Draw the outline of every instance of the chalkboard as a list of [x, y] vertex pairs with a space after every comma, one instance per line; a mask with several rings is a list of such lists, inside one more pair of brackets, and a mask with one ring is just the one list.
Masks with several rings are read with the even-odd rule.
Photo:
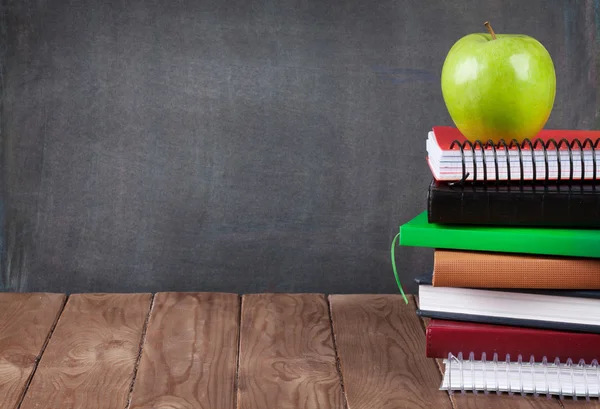
[[[439, 78], [446, 51], [464, 34], [484, 31], [483, 21], [490, 20], [497, 33], [524, 33], [535, 37], [547, 47], [555, 62], [558, 80], [555, 107], [547, 127], [598, 129], [598, 61], [600, 17], [599, 0], [460, 1], [256, 0], [244, 1], [190, 0], [1, 0], [1, 177], [2, 255], [0, 287], [5, 291], [186, 291], [374, 293], [397, 293], [390, 262], [390, 244], [400, 225], [425, 209], [426, 192], [431, 176], [425, 161], [425, 135], [433, 125], [452, 125], [442, 99]], [[413, 278], [432, 269], [432, 250], [400, 247], [396, 253], [402, 279], [408, 292], [414, 292]]]

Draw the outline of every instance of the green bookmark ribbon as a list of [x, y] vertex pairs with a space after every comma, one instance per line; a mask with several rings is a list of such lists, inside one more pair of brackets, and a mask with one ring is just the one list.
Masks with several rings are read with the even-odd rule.
[[394, 238], [392, 242], [391, 249], [391, 260], [393, 272], [396, 280], [397, 285], [403, 297], [406, 304], [408, 304], [409, 303], [407, 298], [403, 290], [397, 271], [395, 260], [395, 248], [397, 240], [400, 235], [400, 231]]

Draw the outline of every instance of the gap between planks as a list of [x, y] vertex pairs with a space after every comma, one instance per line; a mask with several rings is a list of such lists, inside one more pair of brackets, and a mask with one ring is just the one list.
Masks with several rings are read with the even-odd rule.
[[20, 408], [59, 407], [81, 408], [83, 404], [91, 408], [125, 408], [145, 319], [150, 308], [151, 294], [122, 294], [89, 293], [85, 294], [72, 294], [68, 299], [41, 358]]
[[348, 405], [341, 366], [340, 358], [334, 329], [333, 324], [332, 308], [331, 305], [330, 295], [324, 295], [327, 304], [329, 321], [334, 352], [335, 354], [336, 368], [340, 382], [340, 386], [342, 394], [343, 402], [343, 408], [348, 409]]
[[[65, 295], [65, 297], [55, 320], [48, 334], [40, 352], [34, 363], [34, 367], [28, 379], [22, 395], [17, 406], [17, 409], [21, 408], [33, 379], [37, 372], [40, 362], [53, 335], [63, 316], [63, 313], [70, 298], [70, 295]], [[142, 333], [138, 350], [138, 354], [134, 368], [134, 372], [128, 395], [126, 408], [129, 408], [131, 401], [131, 396], [136, 377], [144, 343], [148, 322], [149, 321], [154, 303], [154, 294], [151, 295], [150, 307], [146, 316], [143, 331]]]
[[[134, 365], [132, 378], [128, 389], [125, 408], [130, 408], [132, 402], [134, 387], [138, 379], [139, 371], [139, 366], [147, 339], [148, 326], [154, 310], [156, 294], [151, 294], [148, 310], [145, 316]], [[330, 296], [323, 294], [318, 295], [324, 299], [327, 310], [327, 325], [329, 325], [329, 331], [333, 348], [336, 374], [342, 393], [342, 407], [347, 409], [348, 405], [344, 382], [344, 378], [341, 366], [341, 361], [334, 328], [331, 301]], [[21, 407], [29, 389], [32, 380], [36, 374], [38, 369], [39, 363], [57, 327], [62, 321], [64, 317], [63, 313], [70, 297], [66, 295], [59, 312], [46, 339], [42, 349], [37, 357], [34, 368], [28, 380], [26, 387], [20, 400], [18, 408]], [[238, 329], [238, 337], [236, 362], [235, 387], [235, 407], [239, 407], [238, 397], [239, 373], [240, 366], [241, 346], [242, 318], [244, 297], [238, 295], [239, 304], [240, 306], [237, 319]]]
[[[343, 373], [340, 362], [340, 356], [333, 321], [331, 298], [327, 295], [323, 295], [326, 301], [328, 318], [335, 356], [335, 361], [337, 373], [342, 390], [343, 402], [343, 407], [347, 409], [348, 405], [346, 393]], [[55, 320], [40, 352], [36, 359], [32, 372], [28, 379], [25, 389], [19, 401], [17, 408], [21, 408], [23, 402], [26, 396], [32, 380], [37, 372], [40, 361], [58, 325], [63, 317], [63, 313], [70, 296], [66, 296], [63, 302]], [[150, 305], [146, 316], [135, 363], [132, 381], [128, 392], [126, 409], [130, 407], [131, 403], [133, 389], [138, 376], [139, 365], [145, 344], [149, 321], [153, 313], [154, 307], [155, 294], [152, 294]], [[238, 399], [238, 393], [241, 342], [242, 320], [242, 305], [245, 297], [238, 295], [240, 305], [237, 318], [238, 328], [238, 340], [236, 361], [235, 384], [235, 407], [237, 408], [239, 404]], [[586, 402], [580, 401], [572, 401], [562, 402], [556, 398], [557, 407], [566, 408], [576, 407], [579, 404], [586, 404]], [[464, 407], [461, 403], [459, 406], [453, 397], [449, 395], [451, 404], [453, 408]], [[422, 328], [425, 333], [426, 327], [425, 322], [421, 319], [419, 319]], [[440, 375], [443, 374], [439, 360], [436, 361]], [[414, 301], [418, 308], [418, 296], [414, 296]], [[598, 407], [596, 406], [590, 406], [588, 402], [587, 407]]]
[[241, 325], [243, 302], [243, 296], [238, 294], [238, 315], [237, 319], [238, 327], [237, 337], [238, 337], [237, 341], [236, 361], [235, 359], [236, 364], [234, 382], [234, 394], [233, 398], [234, 404], [234, 408], [238, 408], [239, 403], [238, 400], [239, 399], [238, 394], [239, 376], [240, 360], [241, 338]]
[[345, 407], [333, 342], [331, 324], [326, 297], [323, 293], [263, 293], [261, 294], [247, 294], [243, 296], [239, 360], [238, 409], [252, 409], [310, 407], [341, 409]]
[[[330, 334], [334, 354], [336, 375], [341, 389], [342, 402], [342, 407], [346, 409], [349, 407], [347, 399], [341, 362], [333, 321], [333, 317], [331, 301], [330, 297], [324, 294], [318, 294], [324, 299], [327, 310], [326, 321], [329, 326], [328, 330]], [[148, 310], [145, 317], [133, 370], [133, 373], [126, 400], [126, 408], [130, 408], [132, 401], [134, 388], [139, 376], [139, 366], [147, 339], [149, 323], [153, 313], [155, 305], [155, 298], [156, 294], [152, 294], [151, 297]], [[242, 339], [241, 335], [243, 326], [242, 320], [244, 297], [238, 295], [239, 305], [240, 305], [237, 318], [238, 330], [238, 337], [236, 362], [235, 387], [235, 408], [239, 407], [238, 396], [238, 390], [240, 371], [241, 345]], [[42, 351], [37, 361], [35, 368], [37, 370], [37, 366], [54, 332], [54, 330], [61, 320], [68, 298], [66, 298], [50, 333], [47, 338]], [[20, 407], [26, 394], [26, 390], [18, 407]], [[36, 372], [34, 370], [30, 378], [29, 384]]]
[[233, 409], [235, 402], [235, 376], [236, 378], [239, 323], [239, 295], [230, 293], [190, 292], [162, 292], [155, 295], [153, 309], [148, 322], [145, 340], [131, 398], [130, 408], [147, 409], [167, 407], [175, 409], [212, 408]]
[[425, 338], [419, 318], [416, 316], [414, 302], [411, 295], [407, 307], [401, 297], [394, 294], [348, 294], [330, 296], [334, 330], [349, 409], [364, 409], [375, 407], [388, 409], [409, 408], [453, 408], [447, 392], [439, 391], [440, 374], [434, 363], [424, 357]]
[[70, 296], [66, 294], [58, 313], [41, 349], [40, 352], [36, 358], [33, 369], [26, 383], [23, 393], [18, 402], [17, 409], [20, 409], [26, 396], [34, 376], [37, 370], [42, 357], [56, 328], [66, 306], [67, 302]]
[[133, 392], [138, 373], [143, 350], [146, 340], [148, 326], [153, 309], [156, 296], [156, 292], [151, 295], [150, 306], [148, 312], [146, 316], [143, 328], [139, 346], [138, 351], [138, 355], [134, 365], [133, 376], [131, 381], [126, 404], [126, 409], [129, 409], [131, 405]]

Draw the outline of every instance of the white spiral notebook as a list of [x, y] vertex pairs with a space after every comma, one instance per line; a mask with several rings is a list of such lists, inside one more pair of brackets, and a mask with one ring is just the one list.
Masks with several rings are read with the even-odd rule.
[[439, 181], [450, 181], [467, 180], [471, 181], [494, 180], [597, 180], [600, 176], [600, 130], [542, 130], [533, 140], [517, 141], [505, 141], [493, 143], [484, 137], [480, 140], [469, 142], [456, 128], [447, 126], [435, 126], [428, 134], [426, 143], [427, 159], [434, 178]]
[[519, 356], [516, 361], [511, 361], [508, 355], [505, 360], [499, 360], [496, 354], [488, 361], [483, 353], [482, 360], [474, 360], [472, 352], [468, 359], [464, 360], [461, 353], [456, 356], [451, 354], [443, 361], [445, 368], [443, 379], [440, 389], [449, 391], [474, 392], [516, 393], [565, 397], [584, 397], [588, 399], [600, 397], [600, 369], [597, 359], [587, 364], [583, 361], [574, 364], [571, 360], [548, 362], [545, 358], [541, 361], [534, 361], [533, 357], [528, 361], [524, 360]]

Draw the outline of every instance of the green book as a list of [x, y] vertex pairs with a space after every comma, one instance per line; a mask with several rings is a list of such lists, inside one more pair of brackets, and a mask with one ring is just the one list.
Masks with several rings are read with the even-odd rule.
[[600, 258], [600, 230], [584, 229], [547, 228], [510, 227], [434, 224], [428, 222], [426, 210], [400, 227], [399, 244], [405, 246], [412, 246], [447, 249], [517, 253], [595, 258]]

